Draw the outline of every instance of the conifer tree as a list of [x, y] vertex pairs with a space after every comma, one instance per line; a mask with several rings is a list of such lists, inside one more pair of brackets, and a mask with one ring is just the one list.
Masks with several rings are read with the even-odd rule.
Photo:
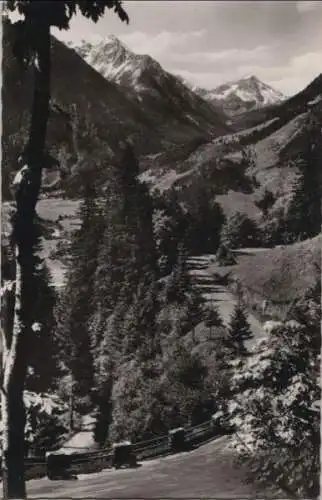
[[76, 233], [72, 244], [71, 253], [72, 259], [66, 289], [62, 296], [58, 310], [57, 319], [59, 323], [59, 334], [65, 363], [73, 375], [75, 384], [75, 396], [87, 396], [93, 386], [93, 359], [91, 349], [91, 341], [89, 333], [89, 321], [92, 315], [94, 290], [95, 290], [94, 273], [97, 266], [97, 257], [102, 231], [102, 220], [101, 209], [97, 200], [97, 193], [93, 186], [85, 184], [85, 197], [80, 209], [81, 224], [80, 228]]
[[[105, 195], [104, 224], [103, 234], [99, 249], [95, 277], [95, 301], [93, 316], [99, 331], [95, 333], [95, 368], [96, 392], [98, 400], [97, 419], [97, 431], [100, 441], [105, 440], [101, 430], [102, 422], [109, 423], [113, 435], [113, 423], [112, 418], [118, 410], [118, 400], [111, 403], [113, 394], [118, 394], [118, 389], [123, 383], [132, 383], [125, 380], [125, 372], [119, 370], [123, 364], [132, 362], [140, 365], [140, 377], [145, 375], [150, 379], [153, 374], [153, 364], [160, 350], [159, 341], [157, 337], [156, 318], [158, 308], [156, 292], [157, 282], [157, 260], [152, 219], [152, 202], [147, 187], [139, 181], [139, 167], [131, 145], [127, 143], [121, 145], [121, 159], [118, 165], [110, 169], [110, 177]], [[104, 362], [108, 358], [112, 364]], [[112, 369], [112, 365], [119, 368]]]
[[188, 291], [191, 291], [191, 285], [190, 278], [188, 273], [187, 264], [187, 252], [183, 244], [181, 242], [179, 245], [177, 262], [176, 263], [171, 274], [171, 276], [167, 283], [166, 289], [167, 301], [171, 302], [175, 302], [179, 304], [183, 304], [186, 300], [186, 298]]
[[239, 300], [235, 307], [229, 322], [226, 341], [225, 340], [225, 344], [228, 350], [235, 357], [243, 356], [247, 355], [248, 350], [244, 344], [253, 337], [252, 331], [249, 323], [244, 309], [240, 300]]
[[320, 167], [322, 159], [321, 133], [319, 124], [312, 119], [304, 141], [304, 148], [303, 152], [300, 156], [299, 167], [299, 175], [297, 180], [293, 189], [293, 197], [287, 213], [286, 222], [286, 229], [289, 235], [290, 241], [302, 240], [316, 236], [321, 230], [321, 178]]

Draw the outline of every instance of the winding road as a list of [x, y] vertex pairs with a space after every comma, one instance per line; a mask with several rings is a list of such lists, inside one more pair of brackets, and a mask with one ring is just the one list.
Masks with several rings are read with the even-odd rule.
[[[189, 260], [189, 272], [192, 280], [195, 285], [201, 292], [208, 303], [213, 304], [217, 307], [220, 314], [225, 325], [229, 323], [231, 315], [237, 302], [237, 298], [224, 286], [215, 283], [214, 278], [215, 267], [214, 263], [215, 259], [215, 255], [203, 255], [196, 257], [191, 257]], [[262, 325], [254, 315], [250, 313], [248, 313], [247, 317], [254, 336], [254, 341], [264, 337], [265, 333]]]

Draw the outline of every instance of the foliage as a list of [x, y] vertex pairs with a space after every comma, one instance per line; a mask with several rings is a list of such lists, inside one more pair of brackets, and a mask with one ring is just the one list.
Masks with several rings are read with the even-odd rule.
[[196, 184], [191, 186], [185, 193], [185, 203], [187, 204], [189, 217], [188, 246], [191, 251], [195, 254], [208, 253], [213, 253], [217, 251], [220, 241], [220, 236], [223, 225], [225, 222], [225, 217], [222, 208], [214, 199], [214, 195], [210, 187]]
[[231, 422], [238, 428], [234, 445], [239, 452], [242, 461], [249, 464], [252, 478], [264, 482], [278, 484], [288, 496], [316, 498], [319, 493], [320, 459], [320, 415], [319, 410], [312, 411], [313, 404], [320, 399], [320, 287], [320, 282], [295, 305], [286, 322], [272, 323], [269, 336], [258, 345], [249, 358], [241, 364], [236, 360], [233, 364], [235, 372], [233, 379], [234, 396], [230, 404]]
[[312, 123], [307, 132], [306, 144], [302, 153], [299, 159], [299, 176], [293, 188], [293, 196], [287, 212], [286, 223], [286, 229], [289, 235], [289, 241], [300, 241], [315, 236], [320, 233], [321, 227], [321, 181], [320, 166], [322, 157], [320, 125]]
[[27, 446], [36, 454], [44, 453], [47, 450], [55, 447], [66, 434], [67, 430], [64, 424], [64, 418], [67, 408], [63, 401], [58, 398], [53, 394], [45, 393], [38, 395], [30, 391], [26, 391], [24, 396], [26, 411], [26, 419], [25, 438]]
[[128, 439], [132, 441], [137, 441], [150, 438], [154, 435], [160, 435], [166, 433], [166, 428], [164, 424], [162, 399], [159, 397], [160, 377], [160, 364], [155, 362], [150, 371], [150, 377], [147, 377], [144, 368], [148, 368], [146, 364], [139, 363], [135, 360], [122, 365], [121, 375], [114, 384], [112, 397], [113, 407], [112, 421], [109, 431], [109, 440], [110, 442]]
[[222, 266], [228, 266], [236, 264], [236, 260], [233, 254], [225, 245], [221, 243], [217, 251], [216, 255], [216, 259], [219, 265]]
[[187, 243], [188, 220], [179, 202], [177, 194], [175, 190], [170, 190], [163, 194], [154, 192], [152, 201], [153, 203], [153, 229], [158, 261], [158, 265], [161, 276], [165, 276], [169, 274], [173, 268], [177, 260], [180, 245], [182, 242]]
[[245, 247], [256, 247], [261, 245], [261, 234], [256, 222], [240, 212], [236, 212], [226, 223], [222, 230], [221, 237], [221, 241], [227, 248], [234, 249]]
[[122, 2], [118, 0], [102, 0], [95, 2], [73, 1], [59, 2], [51, 1], [47, 2], [46, 8], [37, 2], [30, 0], [6, 0], [5, 5], [9, 11], [16, 12], [24, 16], [25, 20], [31, 22], [40, 22], [51, 26], [55, 26], [61, 29], [68, 29], [71, 18], [79, 12], [84, 16], [95, 22], [105, 15], [107, 9], [113, 9], [121, 21], [129, 22], [129, 18], [122, 7]]
[[266, 217], [270, 208], [274, 205], [275, 201], [275, 197], [273, 193], [269, 190], [266, 187], [265, 190], [261, 198], [255, 203], [257, 207], [261, 210], [262, 210], [263, 216]]
[[178, 337], [174, 334], [168, 349], [164, 355], [163, 370], [164, 368], [164, 396], [169, 412], [169, 424], [173, 427], [188, 425], [194, 425], [202, 421], [207, 419], [207, 407], [209, 404], [209, 395], [206, 384], [207, 372], [207, 368], [197, 354], [192, 354], [182, 343]]

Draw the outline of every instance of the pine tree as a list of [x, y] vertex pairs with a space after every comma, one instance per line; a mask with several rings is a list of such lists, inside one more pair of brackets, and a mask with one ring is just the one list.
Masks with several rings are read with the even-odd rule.
[[173, 189], [164, 193], [152, 192], [153, 210], [153, 227], [157, 253], [159, 271], [162, 277], [170, 274], [178, 259], [178, 251], [182, 242], [186, 247], [188, 243], [188, 217], [180, 204], [178, 197], [178, 193]]
[[[28, 361], [26, 384], [26, 389], [40, 393], [46, 391], [54, 387], [56, 381], [59, 374], [58, 359], [58, 344], [56, 334], [54, 311], [57, 298], [56, 292], [52, 284], [52, 278], [49, 270], [42, 258], [38, 256], [42, 249], [41, 238], [42, 232], [42, 228], [38, 220], [35, 229], [35, 255], [33, 261], [34, 271], [32, 283], [33, 287], [33, 307], [29, 308], [28, 313], [30, 323], [35, 325], [29, 338], [29, 343], [30, 355]], [[2, 258], [1, 262], [2, 274], [2, 280], [7, 280], [13, 277], [12, 268], [14, 265], [14, 260], [9, 246], [2, 245]], [[41, 342], [42, 348], [38, 349]]]
[[293, 197], [287, 213], [286, 229], [289, 234], [292, 241], [307, 239], [316, 236], [321, 230], [321, 181], [320, 166], [322, 158], [321, 135], [319, 124], [312, 120], [304, 140], [304, 149], [299, 160], [299, 175], [293, 190]]
[[138, 179], [139, 167], [131, 147], [126, 145], [119, 165], [110, 169], [110, 177], [106, 192], [106, 203], [104, 211], [104, 226], [102, 242], [99, 249], [98, 264], [95, 275], [96, 285], [95, 300], [105, 318], [110, 314], [118, 300], [123, 288], [124, 300], [130, 303], [143, 274], [155, 271], [157, 267], [155, 245], [153, 234], [152, 217], [152, 203], [147, 188]]
[[190, 218], [190, 226], [189, 230], [190, 236], [189, 246], [195, 254], [206, 253], [213, 253], [217, 251], [219, 244], [222, 227], [225, 222], [225, 217], [221, 207], [214, 199], [214, 195], [212, 189], [203, 180], [204, 183], [191, 185], [185, 194], [187, 201]]
[[156, 355], [160, 353], [160, 348], [157, 336], [156, 318], [158, 311], [158, 306], [156, 298], [156, 281], [153, 276], [147, 275], [142, 280], [133, 299], [133, 301], [126, 315], [123, 326], [124, 332], [124, 346], [125, 354], [143, 362], [147, 360], [153, 360]]
[[244, 343], [253, 338], [252, 331], [243, 307], [240, 301], [238, 301], [231, 316], [228, 328], [227, 337], [225, 343], [226, 347], [231, 353], [235, 357], [248, 355], [247, 354], [248, 351]]
[[119, 370], [123, 364], [132, 362], [140, 365], [140, 372], [151, 378], [153, 371], [153, 364], [160, 349], [156, 328], [156, 316], [158, 308], [156, 293], [157, 280], [157, 257], [153, 231], [152, 214], [153, 208], [148, 188], [138, 180], [139, 166], [130, 143], [121, 146], [121, 159], [118, 165], [110, 170], [110, 177], [106, 194], [106, 203], [104, 211], [104, 228], [99, 250], [95, 275], [95, 303], [93, 315], [98, 331], [94, 334], [95, 380], [98, 404], [97, 413], [97, 435], [101, 443], [104, 439], [103, 424], [111, 428], [111, 433], [113, 437], [113, 419], [118, 411], [118, 400], [111, 406], [114, 392], [117, 392], [126, 374]]
[[59, 324], [59, 335], [63, 357], [66, 365], [73, 375], [75, 383], [75, 396], [83, 397], [88, 396], [93, 385], [93, 358], [91, 350], [91, 341], [89, 333], [89, 321], [92, 314], [95, 285], [94, 278], [94, 273], [97, 266], [97, 255], [102, 233], [102, 221], [101, 209], [97, 199], [97, 193], [92, 185], [85, 185], [85, 197], [80, 209], [81, 225], [74, 238], [71, 249], [72, 259], [66, 289], [61, 298], [58, 309], [57, 320]]
[[186, 295], [188, 291], [191, 291], [191, 284], [187, 266], [187, 252], [183, 244], [181, 242], [179, 245], [177, 262], [176, 263], [171, 274], [171, 277], [167, 280], [166, 289], [166, 298], [167, 302], [175, 302], [179, 304], [183, 304], [186, 300]]

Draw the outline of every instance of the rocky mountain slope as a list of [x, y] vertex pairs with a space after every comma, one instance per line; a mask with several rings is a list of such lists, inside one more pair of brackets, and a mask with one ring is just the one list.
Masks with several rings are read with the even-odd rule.
[[278, 103], [284, 100], [285, 96], [277, 90], [259, 80], [256, 76], [252, 75], [235, 81], [226, 83], [210, 90], [194, 86], [192, 87], [193, 91], [212, 104], [217, 109], [222, 109], [228, 115], [232, 116], [247, 111], [260, 108]]
[[[289, 199], [293, 182], [297, 175], [296, 163], [301, 152], [312, 118], [322, 125], [322, 76], [320, 75], [305, 89], [296, 95], [279, 104], [247, 113], [236, 123], [236, 132], [213, 140], [206, 144], [202, 145], [189, 155], [180, 165], [180, 175], [163, 166], [164, 175], [154, 181], [165, 190], [176, 184], [180, 189], [194, 185], [201, 180], [211, 186], [228, 215], [238, 210], [256, 218], [260, 213], [254, 202], [261, 197], [265, 188], [271, 190], [277, 198], [277, 205], [282, 206]], [[244, 182], [252, 178], [254, 183]]]
[[79, 44], [68, 42], [68, 46], [72, 48], [91, 66], [109, 81], [115, 83], [125, 90], [130, 97], [140, 104], [141, 108], [146, 108], [155, 124], [166, 124], [170, 117], [189, 123], [201, 129], [217, 135], [226, 132], [224, 125], [227, 116], [218, 112], [196, 94], [178, 78], [164, 70], [158, 62], [148, 55], [135, 54], [115, 36], [109, 36], [97, 42], [84, 41]]
[[[212, 107], [164, 72], [157, 63], [149, 60], [148, 69], [143, 65], [141, 78], [156, 85], [155, 92], [159, 93], [159, 99], [148, 93], [141, 103], [130, 89], [108, 80], [96, 71], [76, 52], [57, 40], [53, 38], [52, 51], [52, 89], [51, 110], [48, 134], [48, 151], [59, 159], [63, 168], [68, 172], [82, 165], [113, 161], [118, 154], [120, 140], [131, 139], [138, 157], [163, 151], [175, 152], [178, 148], [180, 158], [182, 149], [189, 152], [200, 144], [229, 131], [223, 118]], [[2, 148], [3, 152], [3, 195], [9, 197], [9, 180], [10, 172], [14, 172], [17, 158], [26, 139], [32, 98], [32, 72], [21, 67], [12, 56], [11, 49], [14, 27], [6, 20], [3, 30], [3, 84], [2, 88], [3, 120]], [[159, 72], [159, 81], [154, 71], [156, 67]]]

